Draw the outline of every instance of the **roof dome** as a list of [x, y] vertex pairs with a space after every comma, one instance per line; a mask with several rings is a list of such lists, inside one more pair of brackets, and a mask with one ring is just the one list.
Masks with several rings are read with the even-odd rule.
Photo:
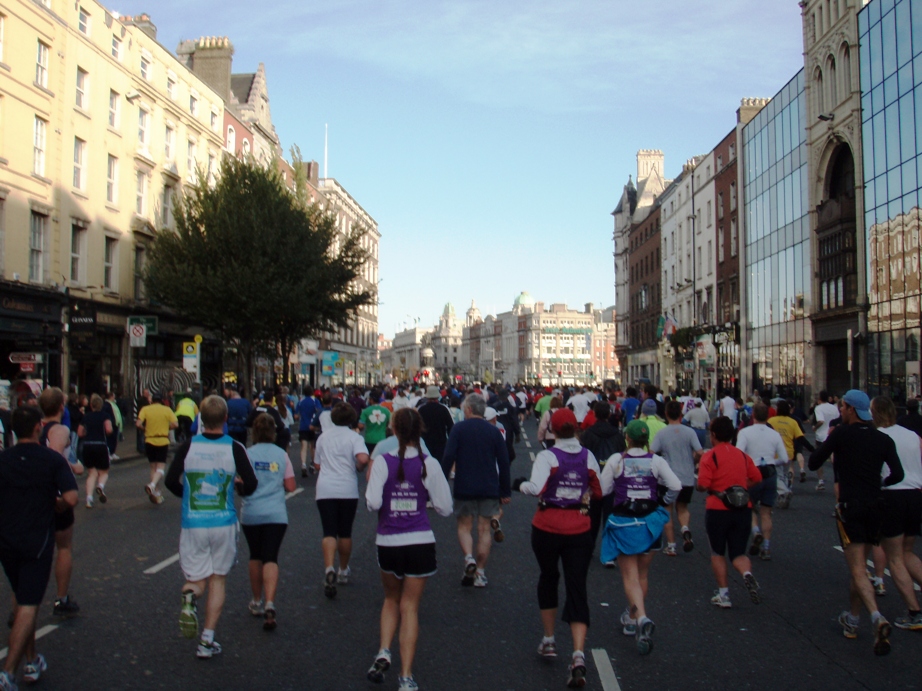
[[422, 349], [421, 353], [421, 357], [426, 358], [430, 358], [434, 357], [434, 352], [431, 348], [427, 347], [426, 347]]
[[446, 303], [443, 310], [443, 316], [447, 317], [455, 315], [455, 309], [451, 303]]
[[535, 303], [534, 299], [529, 295], [527, 291], [523, 291], [514, 301], [514, 306], [533, 307]]

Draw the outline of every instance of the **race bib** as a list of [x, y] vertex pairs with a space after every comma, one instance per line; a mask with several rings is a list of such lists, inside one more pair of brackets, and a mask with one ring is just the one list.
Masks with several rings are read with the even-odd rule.
[[581, 492], [579, 488], [569, 488], [559, 487], [556, 492], [556, 498], [562, 500], [579, 500], [581, 496]]
[[417, 499], [391, 499], [390, 508], [391, 512], [417, 512]]
[[645, 500], [649, 499], [649, 492], [645, 490], [628, 490], [627, 495], [627, 499], [641, 500]]

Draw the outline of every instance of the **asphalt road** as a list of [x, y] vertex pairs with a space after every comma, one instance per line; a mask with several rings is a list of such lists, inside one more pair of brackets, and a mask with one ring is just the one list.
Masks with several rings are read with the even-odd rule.
[[[170, 495], [161, 507], [150, 504], [144, 492], [148, 464], [138, 460], [116, 465], [108, 485], [109, 503], [89, 511], [78, 505], [75, 539], [75, 569], [71, 592], [83, 610], [68, 621], [52, 617], [53, 579], [37, 626], [47, 627], [38, 647], [48, 658], [49, 670], [39, 683], [45, 689], [371, 689], [364, 675], [378, 648], [378, 620], [382, 594], [374, 550], [375, 516], [360, 507], [356, 522], [352, 581], [333, 602], [323, 597], [319, 518], [313, 501], [315, 478], [298, 481], [303, 491], [288, 499], [290, 526], [282, 548], [277, 630], [268, 634], [248, 612], [247, 547], [241, 538], [238, 564], [229, 577], [227, 604], [216, 633], [225, 653], [207, 662], [194, 658], [195, 643], [180, 637], [177, 624], [182, 576], [177, 562], [148, 575], [144, 572], [177, 554], [181, 503]], [[656, 623], [655, 650], [647, 657], [638, 656], [632, 639], [621, 636], [618, 618], [625, 602], [618, 572], [593, 561], [588, 584], [593, 619], [588, 642], [589, 688], [602, 689], [909, 689], [922, 687], [922, 634], [894, 631], [890, 656], [874, 657], [869, 621], [864, 615], [858, 641], [845, 640], [834, 619], [847, 602], [847, 575], [831, 515], [834, 500], [831, 491], [817, 494], [813, 477], [797, 487], [791, 509], [775, 513], [774, 561], [753, 565], [765, 598], [759, 606], [751, 605], [738, 577], [731, 582], [732, 610], [719, 610], [708, 603], [716, 585], [710, 571], [700, 495], [694, 499], [692, 529], [698, 542], [695, 551], [672, 558], [657, 554], [652, 567], [648, 611]], [[433, 516], [441, 571], [429, 581], [422, 605], [415, 675], [422, 688], [440, 691], [487, 689], [526, 691], [564, 688], [571, 644], [568, 627], [561, 622], [556, 630], [561, 657], [549, 664], [535, 654], [541, 634], [535, 591], [538, 572], [530, 547], [530, 521], [535, 499], [516, 495], [504, 518], [506, 542], [495, 546], [488, 568], [489, 585], [485, 590], [460, 587], [462, 562], [453, 520]], [[530, 421], [513, 465], [513, 477], [527, 473], [530, 452], [538, 452], [534, 423]], [[891, 619], [905, 612], [889, 578], [889, 594], [881, 600], [881, 610]], [[618, 680], [603, 681], [596, 659], [609, 661]], [[396, 689], [396, 673], [392, 671], [382, 689]], [[10, 601], [5, 578], [0, 586], [0, 601]]]

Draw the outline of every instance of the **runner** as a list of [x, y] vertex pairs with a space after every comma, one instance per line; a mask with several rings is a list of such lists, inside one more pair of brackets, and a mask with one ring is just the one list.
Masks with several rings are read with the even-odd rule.
[[252, 615], [264, 617], [263, 629], [268, 631], [276, 628], [276, 614], [275, 599], [279, 577], [278, 555], [288, 524], [286, 493], [296, 490], [296, 482], [289, 455], [274, 443], [276, 436], [275, 423], [269, 414], [260, 414], [255, 420], [253, 426], [253, 446], [248, 449], [247, 454], [259, 484], [254, 493], [243, 500], [240, 523], [250, 551], [249, 572], [251, 588], [253, 596], [248, 607]]
[[800, 478], [801, 483], [806, 480], [804, 455], [800, 450], [802, 444], [806, 441], [799, 422], [791, 416], [791, 406], [787, 401], [783, 400], [778, 403], [777, 409], [778, 414], [768, 419], [768, 425], [781, 435], [789, 461], [787, 476], [789, 489], [793, 490], [794, 466], [795, 457], [799, 466]]
[[443, 463], [447, 441], [449, 435], [455, 423], [448, 408], [440, 402], [440, 392], [437, 386], [429, 385], [426, 390], [425, 403], [418, 409], [423, 423], [423, 436], [432, 454], [442, 465], [443, 474], [448, 478], [451, 468]]
[[748, 498], [748, 488], [761, 481], [762, 477], [751, 458], [730, 444], [736, 431], [733, 422], [727, 416], [720, 416], [710, 424], [711, 449], [703, 454], [699, 467], [697, 490], [708, 493], [705, 514], [705, 524], [712, 552], [711, 565], [719, 587], [710, 602], [721, 608], [728, 608], [732, 606], [729, 596], [728, 571], [725, 556], [729, 557], [732, 566], [743, 576], [744, 584], [754, 605], [761, 602], [758, 583], [751, 572], [751, 563], [745, 551], [750, 530], [752, 505]]
[[[322, 548], [325, 573], [323, 582], [326, 598], [334, 599], [337, 593], [336, 585], [348, 584], [351, 571], [349, 564], [352, 548], [352, 528], [358, 502], [358, 492], [357, 471], [362, 471], [369, 462], [369, 456], [363, 438], [351, 429], [356, 421], [355, 411], [348, 403], [338, 402], [330, 413], [332, 427], [323, 432], [318, 439], [314, 461], [319, 473], [316, 488], [316, 501], [321, 520], [323, 533]], [[339, 570], [334, 565], [337, 552], [339, 556]]]
[[162, 504], [164, 499], [158, 487], [160, 480], [164, 476], [169, 449], [169, 431], [178, 427], [178, 421], [172, 410], [163, 404], [163, 399], [160, 392], [153, 392], [152, 397], [152, 403], [141, 409], [135, 425], [145, 434], [145, 450], [150, 466], [150, 483], [144, 487], [151, 502], [157, 505]]
[[857, 639], [861, 604], [870, 612], [874, 641], [874, 654], [887, 655], [891, 648], [889, 638], [891, 626], [878, 610], [874, 589], [866, 575], [866, 562], [870, 545], [879, 543], [884, 519], [881, 480], [884, 463], [890, 470], [882, 486], [896, 485], [904, 479], [904, 472], [893, 440], [886, 434], [873, 428], [868, 422], [872, 419], [868, 395], [858, 390], [849, 390], [841, 400], [841, 422], [811, 456], [808, 464], [809, 470], [818, 470], [831, 455], [835, 453], [835, 471], [838, 487], [838, 501], [836, 508], [839, 533], [850, 576], [850, 609], [841, 612], [838, 619], [846, 639]]
[[561, 397], [555, 396], [550, 399], [548, 404], [548, 408], [542, 412], [537, 431], [537, 439], [543, 446], [543, 448], [548, 449], [554, 446], [555, 441], [555, 437], [550, 423], [551, 417], [556, 410], [563, 407]]
[[165, 481], [166, 488], [182, 500], [182, 524], [179, 549], [180, 562], [186, 581], [182, 588], [182, 605], [179, 621], [181, 633], [187, 638], [195, 638], [198, 634], [197, 600], [208, 591], [204, 627], [197, 646], [196, 657], [207, 660], [222, 652], [222, 646], [214, 639], [215, 629], [225, 601], [226, 577], [236, 560], [237, 518], [234, 502], [235, 487], [238, 483], [241, 496], [249, 496], [257, 489], [258, 483], [244, 447], [222, 431], [227, 418], [227, 405], [222, 397], [210, 396], [201, 402], [201, 416], [204, 432], [191, 438], [177, 450]]
[[[634, 420], [625, 429], [628, 450], [609, 459], [603, 472], [601, 481], [603, 494], [614, 493], [613, 509], [606, 525], [601, 558], [604, 563], [617, 558], [628, 606], [621, 617], [622, 631], [625, 635], [634, 635], [637, 648], [642, 656], [652, 651], [655, 624], [647, 615], [644, 601], [647, 593], [649, 571], [654, 551], [660, 549], [663, 529], [670, 516], [663, 506], [673, 504], [682, 489], [682, 483], [662, 457], [645, 451], [649, 443], [649, 428], [643, 420]], [[658, 500], [658, 485], [664, 485], [667, 491], [661, 504]], [[680, 407], [673, 414], [680, 415]]]
[[37, 615], [50, 578], [54, 547], [52, 537], [56, 511], [74, 507], [78, 501], [77, 484], [69, 465], [60, 454], [41, 446], [38, 441], [42, 431], [41, 414], [35, 407], [21, 406], [11, 414], [11, 427], [19, 443], [0, 454], [0, 562], [9, 582], [15, 603], [7, 654], [0, 677], [0, 689], [7, 691], [16, 689], [15, 675], [21, 661], [25, 658], [23, 680], [29, 683], [36, 682], [47, 668], [47, 661], [35, 649], [35, 630]]
[[[813, 426], [815, 431], [815, 438], [818, 446], [825, 442], [831, 432], [830, 423], [840, 417], [839, 409], [829, 400], [832, 398], [828, 392], [824, 390], [818, 394], [818, 402], [814, 410], [814, 414], [815, 422]], [[818, 479], [816, 491], [822, 491], [825, 489], [824, 472], [821, 466], [816, 469]], [[801, 482], [805, 481], [805, 473], [801, 472]]]
[[175, 413], [179, 426], [178, 427], [180, 434], [177, 440], [180, 444], [191, 437], [192, 434], [191, 429], [193, 421], [199, 413], [199, 409], [192, 395], [191, 389], [187, 389], [185, 396], [176, 405]]
[[[590, 451], [603, 469], [606, 462], [613, 454], [623, 452], [626, 448], [624, 437], [622, 433], [615, 425], [611, 424], [611, 405], [606, 401], [594, 401], [587, 417], [592, 414], [595, 418], [595, 422], [588, 428], [583, 431], [580, 437], [580, 442], [582, 446]], [[612, 496], [604, 496], [599, 500], [591, 500], [590, 507], [591, 526], [593, 545], [595, 545], [601, 527], [611, 512]]]
[[83, 440], [83, 464], [87, 471], [86, 484], [86, 508], [91, 509], [94, 504], [94, 494], [98, 495], [100, 503], [107, 503], [105, 485], [108, 477], [110, 466], [110, 459], [106, 442], [106, 436], [112, 432], [112, 424], [102, 411], [103, 405], [102, 397], [94, 393], [90, 400], [90, 410], [84, 416], [78, 428], [78, 436]]
[[393, 424], [399, 446], [397, 452], [377, 457], [372, 465], [365, 497], [368, 511], [378, 511], [378, 525], [376, 537], [378, 560], [385, 596], [381, 614], [380, 648], [366, 678], [375, 683], [382, 683], [392, 661], [390, 647], [399, 625], [401, 668], [399, 683], [399, 691], [414, 691], [419, 688], [413, 676], [412, 668], [419, 631], [418, 613], [420, 600], [428, 578], [437, 572], [435, 541], [425, 506], [430, 502], [438, 514], [448, 517], [452, 514], [451, 491], [437, 459], [420, 453], [421, 418], [416, 410], [405, 408], [394, 413]]
[[[492, 544], [491, 520], [500, 513], [500, 505], [509, 504], [511, 491], [508, 456], [502, 434], [484, 419], [486, 404], [482, 396], [470, 393], [464, 400], [465, 420], [454, 426], [448, 440], [443, 461], [447, 467], [455, 467], [454, 497], [457, 503], [458, 537], [465, 561], [462, 585], [484, 588], [488, 582], [484, 572]], [[473, 554], [474, 541], [471, 533], [476, 516], [478, 536], [476, 560]]]
[[225, 398], [227, 399], [228, 413], [228, 433], [234, 440], [246, 446], [247, 440], [247, 426], [246, 422], [252, 409], [250, 401], [240, 395], [235, 385], [231, 384], [226, 386], [225, 391]]
[[313, 390], [308, 386], [304, 386], [303, 397], [297, 407], [299, 422], [299, 432], [301, 471], [301, 477], [307, 477], [309, 473], [313, 474], [314, 470], [313, 464], [314, 448], [317, 436], [311, 428], [311, 424], [319, 409], [318, 403], [313, 396]]
[[665, 412], [668, 422], [668, 426], [657, 434], [650, 446], [650, 451], [663, 457], [672, 471], [679, 479], [682, 486], [674, 504], [668, 503], [669, 519], [663, 528], [667, 543], [663, 551], [666, 556], [677, 556], [673, 521], [673, 517], [677, 515], [683, 540], [683, 552], [691, 552], [694, 548], [694, 542], [689, 528], [690, 512], [688, 508], [693, 496], [695, 481], [695, 467], [703, 452], [698, 436], [694, 430], [682, 424], [682, 404], [677, 401], [671, 401], [666, 404]]
[[380, 391], [374, 389], [371, 394], [372, 404], [363, 409], [359, 419], [358, 430], [364, 433], [365, 442], [369, 454], [374, 455], [375, 446], [386, 438], [392, 414], [388, 409], [378, 403], [380, 399]]

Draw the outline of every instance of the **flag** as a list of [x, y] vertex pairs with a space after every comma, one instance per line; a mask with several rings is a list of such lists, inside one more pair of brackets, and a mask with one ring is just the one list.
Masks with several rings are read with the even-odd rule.
[[666, 336], [670, 336], [676, 333], [678, 329], [677, 323], [674, 318], [670, 315], [666, 315], [664, 320], [663, 333]]

